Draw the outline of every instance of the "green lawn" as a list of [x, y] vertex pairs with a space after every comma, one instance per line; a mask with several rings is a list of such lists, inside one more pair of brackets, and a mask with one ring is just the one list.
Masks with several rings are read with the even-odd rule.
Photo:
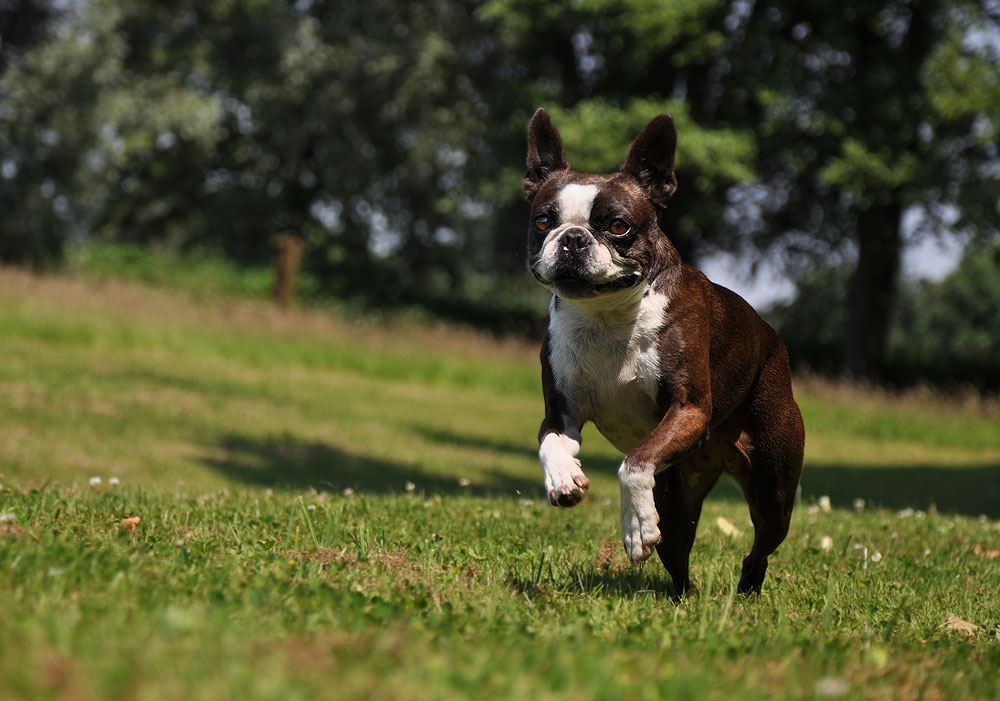
[[[107, 279], [40, 278], [0, 269], [0, 698], [171, 698], [450, 697], [769, 698], [776, 697], [1000, 698], [1000, 557], [1000, 440], [997, 405], [946, 401], [925, 393], [900, 398], [807, 380], [796, 387], [808, 433], [802, 501], [788, 539], [772, 560], [762, 596], [744, 599], [734, 594], [739, 565], [752, 533], [745, 507], [732, 487], [723, 484], [706, 507], [693, 557], [698, 594], [677, 603], [661, 565], [627, 568], [620, 544], [615, 473], [620, 456], [589, 428], [581, 457], [593, 485], [586, 502], [571, 511], [551, 508], [543, 498], [534, 440], [542, 410], [535, 347], [401, 322], [393, 329], [347, 322], [317, 312], [277, 313], [261, 303], [227, 298], [215, 290], [172, 293]], [[979, 627], [970, 634], [944, 626], [949, 613]], [[833, 502], [831, 513], [815, 507], [823, 494]], [[131, 532], [122, 519], [141, 518]]]

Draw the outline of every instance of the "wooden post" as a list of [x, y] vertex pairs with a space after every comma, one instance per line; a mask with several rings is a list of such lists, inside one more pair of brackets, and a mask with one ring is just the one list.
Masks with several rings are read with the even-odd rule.
[[293, 230], [287, 230], [276, 236], [276, 252], [274, 257], [275, 281], [273, 296], [275, 303], [283, 310], [289, 309], [295, 297], [297, 276], [301, 265], [304, 247], [304, 240]]

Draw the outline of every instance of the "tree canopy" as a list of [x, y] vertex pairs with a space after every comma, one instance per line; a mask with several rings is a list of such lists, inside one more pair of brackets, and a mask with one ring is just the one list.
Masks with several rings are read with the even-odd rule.
[[1000, 116], [1000, 9], [994, 1], [890, 0], [863, 3], [694, 0], [679, 2], [580, 0], [567, 6], [534, 0], [323, 1], [261, 3], [253, 0], [25, 2], [0, 3], [0, 259], [44, 265], [58, 261], [65, 246], [90, 239], [114, 239], [189, 250], [215, 250], [247, 263], [268, 260], [276, 234], [294, 230], [307, 241], [306, 265], [328, 294], [381, 305], [416, 304], [507, 329], [521, 328], [515, 301], [523, 284], [525, 209], [520, 191], [527, 120], [538, 105], [550, 108], [574, 168], [606, 172], [619, 166], [635, 133], [654, 115], [671, 111], [678, 125], [678, 189], [662, 225], [689, 260], [715, 250], [737, 251], [749, 261], [780, 258], [799, 271], [834, 258], [855, 265], [844, 295], [845, 335], [839, 364], [857, 375], [881, 372], [905, 235], [936, 235], [946, 229], [986, 238], [996, 234], [1000, 169], [996, 145]]

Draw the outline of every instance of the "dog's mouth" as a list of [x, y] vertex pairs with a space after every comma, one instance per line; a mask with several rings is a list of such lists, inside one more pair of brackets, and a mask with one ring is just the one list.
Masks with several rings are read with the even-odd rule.
[[566, 298], [578, 298], [591, 297], [632, 287], [641, 281], [641, 275], [639, 271], [630, 271], [614, 279], [597, 282], [586, 278], [577, 271], [570, 268], [560, 268], [553, 274], [551, 279], [546, 279], [536, 273], [535, 277], [545, 286], [550, 286], [558, 296]]

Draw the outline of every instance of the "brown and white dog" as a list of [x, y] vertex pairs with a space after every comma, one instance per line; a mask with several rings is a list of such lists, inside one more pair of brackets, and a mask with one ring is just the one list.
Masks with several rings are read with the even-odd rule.
[[529, 268], [537, 280], [552, 292], [547, 332], [541, 353], [545, 414], [539, 434], [539, 456], [550, 503], [571, 507], [582, 500], [589, 485], [578, 458], [582, 426], [589, 421], [626, 456], [619, 469], [623, 544], [633, 564], [649, 558], [654, 545], [679, 594], [689, 589], [689, 557], [704, 498], [724, 472], [736, 479], [748, 503], [755, 530], [754, 546], [743, 561], [740, 592], [760, 591], [769, 556], [787, 534], [803, 460], [804, 426], [792, 393], [787, 349], [774, 331], [739, 295], [708, 280], [699, 270], [684, 264], [657, 220], [675, 190], [674, 159], [677, 133], [670, 115], [658, 116], [637, 136], [620, 172], [606, 175], [577, 173], [570, 169], [560, 137], [548, 114], [540, 108], [531, 120], [524, 191], [532, 206], [528, 238]]

